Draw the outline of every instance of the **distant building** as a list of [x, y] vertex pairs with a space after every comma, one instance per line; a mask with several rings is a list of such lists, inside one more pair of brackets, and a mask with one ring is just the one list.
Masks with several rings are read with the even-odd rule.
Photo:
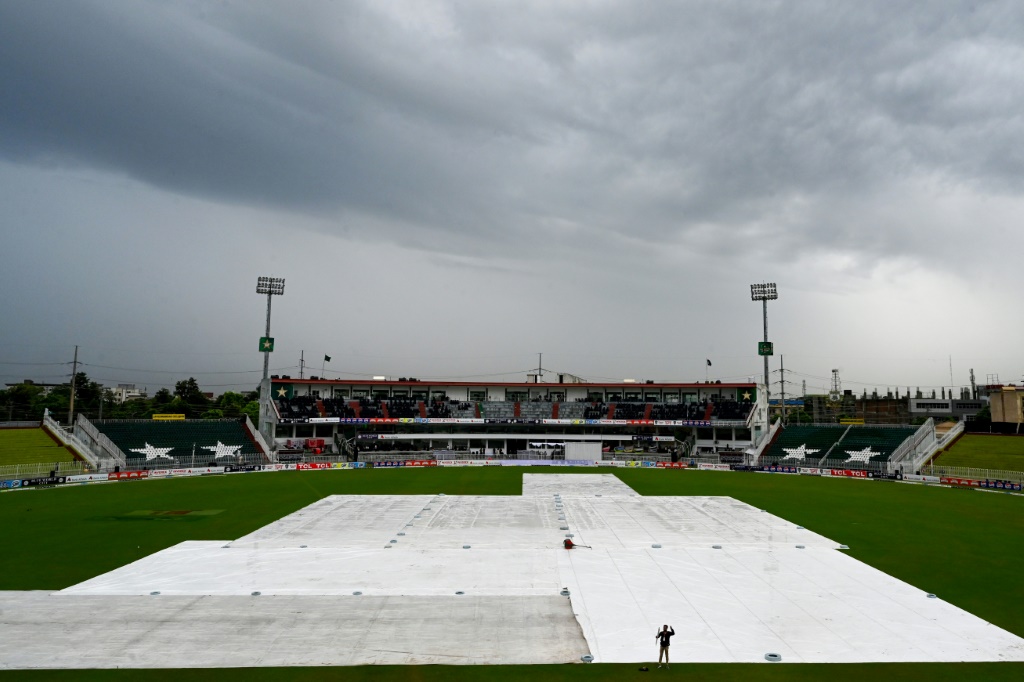
[[957, 420], [968, 420], [972, 418], [986, 406], [986, 400], [982, 398], [972, 399], [912, 398], [910, 402], [910, 413], [914, 417], [951, 418]]
[[30, 379], [26, 379], [21, 382], [13, 383], [6, 383], [7, 388], [11, 388], [19, 386], [30, 386], [42, 389], [44, 395], [48, 394], [55, 388], [68, 385], [68, 382], [60, 383], [42, 383], [36, 382]]
[[803, 397], [797, 398], [786, 398], [784, 407], [782, 399], [771, 398], [769, 401], [769, 412], [772, 418], [777, 417], [782, 417], [784, 412], [787, 414], [799, 411], [803, 411], [805, 404]]
[[137, 390], [135, 384], [118, 384], [116, 388], [109, 389], [113, 396], [114, 401], [120, 404], [133, 399], [143, 399], [148, 397], [146, 390]]
[[991, 412], [991, 418], [993, 425], [999, 423], [1020, 425], [1024, 420], [1024, 407], [1022, 403], [1024, 399], [1024, 386], [1007, 385], [998, 387], [998, 390], [988, 390]]
[[857, 397], [851, 391], [847, 390], [837, 396], [827, 395], [809, 395], [804, 398], [804, 410], [811, 416], [813, 423], [837, 423], [840, 418], [855, 419], [863, 419], [865, 424], [909, 424], [911, 419], [907, 398], [897, 398], [891, 395], [881, 396], [874, 394], [864, 397]]

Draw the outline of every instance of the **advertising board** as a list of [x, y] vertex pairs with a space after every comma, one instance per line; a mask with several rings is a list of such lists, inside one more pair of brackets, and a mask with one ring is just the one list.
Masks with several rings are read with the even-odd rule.
[[761, 472], [795, 474], [799, 473], [798, 468], [794, 466], [786, 465], [772, 464], [770, 465], [764, 465], [760, 468]]
[[713, 463], [699, 463], [697, 468], [701, 470], [726, 471], [732, 471], [731, 467], [727, 464]]
[[834, 469], [822, 469], [822, 475], [826, 476], [839, 477], [860, 478], [864, 479], [869, 478], [868, 472], [864, 470]]
[[931, 483], [941, 483], [940, 477], [914, 474], [903, 474], [903, 480], [912, 482]]
[[83, 474], [67, 476], [65, 481], [68, 483], [77, 483], [97, 481], [108, 481], [108, 475], [106, 474], [92, 473], [94, 474]]
[[150, 472], [146, 470], [133, 470], [129, 471], [112, 472], [107, 474], [107, 480], [136, 480], [148, 478]]

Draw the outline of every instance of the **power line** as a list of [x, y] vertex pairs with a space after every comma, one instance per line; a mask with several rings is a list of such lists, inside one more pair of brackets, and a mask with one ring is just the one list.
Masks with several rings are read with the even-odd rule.
[[[88, 363], [78, 363], [84, 367], [91, 367], [103, 369], [148, 373], [169, 374], [183, 375], [187, 374], [191, 376], [204, 375], [224, 375], [247, 374], [261, 374], [263, 370], [225, 371], [199, 371], [158, 370], [110, 366]], [[297, 366], [286, 366], [288, 367], [276, 368], [272, 371], [281, 371], [291, 369]]]
[[23, 366], [64, 366], [72, 364], [71, 362], [51, 362], [47, 363], [41, 362], [6, 362], [0, 361], [0, 365]]

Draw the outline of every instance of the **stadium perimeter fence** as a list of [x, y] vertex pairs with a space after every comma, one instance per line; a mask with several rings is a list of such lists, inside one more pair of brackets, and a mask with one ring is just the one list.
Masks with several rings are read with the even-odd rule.
[[75, 475], [85, 473], [88, 469], [87, 463], [79, 461], [65, 461], [48, 463], [37, 462], [8, 465], [0, 465], [0, 479], [7, 479], [30, 478], [48, 475], [52, 471], [59, 475]]
[[921, 474], [926, 475], [940, 477], [973, 479], [974, 480], [1007, 481], [1024, 484], [1024, 472], [1020, 471], [980, 469], [976, 468], [955, 466], [943, 466], [927, 465], [922, 467]]

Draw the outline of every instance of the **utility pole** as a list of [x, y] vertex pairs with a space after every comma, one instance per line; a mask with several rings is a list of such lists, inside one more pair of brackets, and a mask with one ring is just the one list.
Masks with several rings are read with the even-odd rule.
[[77, 371], [77, 363], [78, 345], [76, 345], [74, 350], [73, 369], [71, 379], [71, 387], [69, 403], [68, 423], [69, 427], [74, 425], [73, 419]]
[[782, 403], [782, 420], [784, 426], [787, 421], [787, 413], [785, 393], [785, 381], [784, 356], [780, 356], [781, 397]]
[[951, 385], [950, 398], [951, 400], [953, 397], [953, 393], [954, 381], [953, 372], [952, 359], [950, 354], [949, 359], [949, 363], [950, 381]]
[[977, 391], [975, 377], [973, 368], [970, 368], [971, 396], [972, 401], [977, 399]]
[[300, 380], [304, 378], [304, 349], [300, 353]]

